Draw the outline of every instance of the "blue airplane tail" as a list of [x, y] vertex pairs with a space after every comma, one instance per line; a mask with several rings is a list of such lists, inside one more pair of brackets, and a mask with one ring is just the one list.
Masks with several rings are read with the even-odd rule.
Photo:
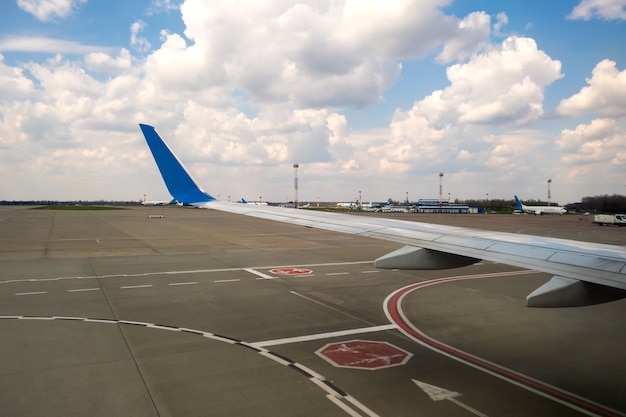
[[180, 203], [189, 204], [206, 202], [215, 200], [215, 198], [204, 191], [199, 187], [191, 177], [182, 164], [157, 133], [154, 127], [140, 123], [139, 125], [162, 176], [168, 190], [174, 199]]
[[518, 210], [523, 210], [523, 207], [521, 202], [517, 196], [515, 194], [515, 199], [516, 205]]

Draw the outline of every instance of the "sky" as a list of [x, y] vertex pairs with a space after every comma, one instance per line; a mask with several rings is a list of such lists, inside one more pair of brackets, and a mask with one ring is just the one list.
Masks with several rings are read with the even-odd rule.
[[626, 0], [524, 1], [452, 0], [211, 0], [13, 0], [0, 3], [0, 200], [165, 200], [170, 198], [137, 124], [153, 125], [204, 189], [221, 200], [286, 201], [295, 199], [293, 163], [298, 163], [298, 201], [375, 201], [438, 198], [441, 180], [443, 198], [458, 199], [546, 199], [562, 204], [580, 201], [583, 197], [626, 192]]

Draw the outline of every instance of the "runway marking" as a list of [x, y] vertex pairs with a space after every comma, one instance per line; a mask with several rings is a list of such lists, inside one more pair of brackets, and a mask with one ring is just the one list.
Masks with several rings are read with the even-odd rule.
[[150, 284], [145, 284], [143, 285], [123, 286], [120, 287], [120, 289], [131, 289], [146, 288], [150, 288], [154, 286]]
[[195, 281], [190, 281], [188, 282], [180, 282], [168, 283], [169, 286], [177, 286], [190, 285], [194, 285], [198, 283]]
[[67, 280], [98, 279], [117, 278], [123, 278], [142, 277], [164, 275], [174, 275], [222, 272], [231, 272], [264, 269], [300, 267], [337, 266], [367, 264], [373, 264], [375, 261], [356, 261], [354, 262], [345, 262], [323, 263], [310, 264], [290, 265], [280, 265], [266, 266], [210, 269], [188, 270], [147, 272], [143, 273], [124, 274], [110, 274], [100, 275], [78, 276], [71, 276], [47, 278], [34, 278], [12, 279], [0, 281], [0, 284], [5, 284], [25, 282], [41, 282]]
[[346, 275], [350, 274], [348, 273], [350, 272], [338, 272], [334, 273], [328, 273], [325, 275], [329, 276]]
[[273, 280], [271, 279], [275, 279], [278, 277], [268, 275], [254, 269], [250, 268], [245, 268], [244, 270], [247, 272], [257, 276], [259, 280], [264, 279], [268, 279]]
[[361, 415], [357, 413], [353, 410], [347, 405], [341, 402], [341, 400], [329, 394], [328, 396], [327, 394], [327, 398], [337, 406], [348, 414], [353, 417], [357, 417]]
[[456, 397], [461, 396], [461, 394], [457, 392], [451, 391], [441, 387], [425, 383], [425, 382], [413, 379], [411, 380], [426, 394], [435, 402], [440, 401], [449, 401], [460, 407], [464, 408], [471, 413], [480, 417], [488, 417], [487, 415], [479, 411], [456, 399]]
[[69, 292], [83, 292], [94, 291], [98, 291], [101, 289], [99, 288], [84, 288], [82, 289], [71, 289], [66, 291]]
[[217, 283], [221, 283], [234, 282], [238, 282], [241, 280], [239, 279], [225, 279], [223, 280], [216, 280], [212, 282]]
[[272, 340], [263, 341], [252, 343], [253, 346], [259, 347], [263, 347], [280, 345], [303, 342], [344, 336], [383, 331], [397, 329], [396, 324], [389, 324], [385, 325], [376, 326], [352, 329], [308, 335], [299, 336]]
[[366, 271], [361, 271], [362, 274], [377, 273], [381, 272], [378, 270], [364, 270]]
[[423, 333], [408, 320], [401, 307], [402, 301], [407, 295], [415, 290], [438, 284], [464, 280], [541, 273], [537, 271], [524, 270], [518, 271], [473, 275], [458, 276], [435, 279], [416, 283], [399, 289], [389, 295], [385, 300], [383, 306], [386, 315], [390, 322], [395, 323], [403, 334], [425, 347], [443, 355], [479, 370], [577, 411], [590, 416], [606, 416], [615, 417], [625, 415], [617, 411], [546, 383], [468, 353], [439, 341]]
[[[94, 318], [73, 317], [63, 316], [27, 316], [17, 315], [15, 316], [0, 316], [0, 320], [61, 320], [80, 321], [93, 323], [114, 324], [140, 326], [152, 329], [187, 333], [203, 337], [208, 339], [235, 345], [249, 349], [266, 358], [296, 371], [307, 378], [311, 382], [327, 393], [327, 398], [332, 399], [331, 402], [340, 408], [345, 411], [350, 410], [349, 414], [354, 417], [361, 417], [364, 415], [370, 417], [379, 417], [378, 415], [357, 400], [349, 394], [336, 386], [330, 381], [320, 374], [303, 365], [281, 355], [270, 351], [262, 347], [258, 347], [253, 344], [225, 336], [203, 331], [160, 324], [125, 320]], [[350, 408], [340, 401], [345, 401], [351, 404], [356, 410]], [[361, 413], [357, 412], [358, 409]]]
[[29, 292], [15, 293], [16, 296], [20, 296], [35, 295], [46, 294], [49, 292], [45, 291], [37, 291], [35, 292]]

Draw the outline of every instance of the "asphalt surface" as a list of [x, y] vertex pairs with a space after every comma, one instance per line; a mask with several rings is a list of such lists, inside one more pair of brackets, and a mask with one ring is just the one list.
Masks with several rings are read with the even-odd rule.
[[[626, 415], [626, 332], [624, 323], [626, 300], [579, 308], [537, 309], [525, 307], [525, 296], [550, 278], [545, 274], [486, 262], [463, 268], [433, 271], [375, 270], [373, 260], [401, 246], [393, 243], [216, 212], [178, 207], [144, 207], [107, 211], [59, 211], [0, 206], [0, 416], [539, 416]], [[595, 226], [586, 216], [394, 215], [398, 218], [622, 245], [626, 244], [626, 229]]]

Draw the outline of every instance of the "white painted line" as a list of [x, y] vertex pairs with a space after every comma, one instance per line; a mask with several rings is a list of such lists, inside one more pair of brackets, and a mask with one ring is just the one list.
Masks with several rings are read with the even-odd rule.
[[364, 274], [373, 273], [378, 273], [381, 271], [377, 270], [368, 270], [364, 271], [362, 271], [360, 272]]
[[226, 338], [228, 337], [221, 337], [217, 335], [206, 332], [203, 336], [203, 337], [214, 340], [230, 344], [236, 344], [237, 340]]
[[336, 337], [374, 332], [397, 329], [396, 324], [388, 324], [386, 325], [382, 325], [364, 328], [358, 328], [339, 331], [322, 333], [310, 335], [299, 336], [295, 337], [271, 340], [252, 343], [250, 344], [256, 347], [260, 347], [273, 346], [294, 343], [317, 340]]
[[143, 285], [127, 286], [123, 286], [119, 288], [121, 289], [130, 289], [145, 288], [149, 288], [154, 286], [150, 284], [146, 284], [148, 285]]
[[315, 378], [310, 378], [308, 379], [312, 382], [327, 393], [327, 395], [336, 396], [337, 396], [337, 392], [323, 382], [324, 381], [323, 379]]
[[[163, 271], [127, 274], [111, 274], [95, 276], [71, 276], [67, 277], [37, 278], [13, 279], [0, 281], [0, 284], [5, 284], [21, 282], [37, 282], [82, 279], [101, 279], [125, 277], [156, 276], [154, 275], [173, 275], [205, 273], [228, 272], [234, 272], [253, 268], [220, 268], [216, 269], [189, 270], [167, 271]], [[305, 267], [309, 268], [323, 266], [339, 266], [365, 264], [373, 264], [375, 261], [356, 261], [354, 262], [345, 262], [323, 263], [310, 264], [292, 265], [279, 265], [255, 266], [254, 269], [268, 269], [279, 268], [296, 267], [300, 268]]]
[[98, 291], [101, 289], [97, 288], [85, 288], [83, 289], [75, 289], [67, 290], [67, 292], [79, 292], [94, 291]]
[[343, 275], [347, 275], [350, 273], [348, 272], [339, 272], [335, 273], [328, 273], [325, 275], [330, 276]]
[[172, 286], [176, 286], [189, 285], [193, 285], [198, 283], [194, 281], [191, 282], [178, 282], [170, 283], [167, 285]]
[[244, 270], [247, 272], [258, 276], [259, 278], [256, 279], [275, 279], [278, 277], [268, 275], [261, 272], [255, 270], [251, 268], [245, 268]]
[[378, 417], [378, 415], [371, 410], [353, 397], [349, 395], [345, 397], [346, 400], [367, 414], [368, 416], [373, 417]]
[[241, 280], [239, 279], [230, 279], [228, 280], [216, 280], [212, 282], [217, 283], [235, 282], [239, 282]]
[[349, 415], [352, 417], [361, 417], [363, 416], [342, 402], [341, 403], [341, 399], [335, 396], [329, 394], [328, 396], [326, 397], [338, 407], [344, 411]]
[[448, 401], [452, 402], [457, 405], [465, 409], [475, 415], [481, 417], [488, 417], [487, 415], [475, 409], [460, 401], [455, 398], [448, 398]]
[[[295, 367], [296, 367], [312, 376], [315, 380], [316, 379], [321, 382], [326, 381], [326, 378], [309, 368], [301, 364], [302, 363], [295, 363], [291, 365]], [[336, 393], [336, 392], [333, 388], [332, 391], [328, 391], [331, 393]]]
[[122, 324], [137, 325], [143, 326], [147, 327], [147, 324], [149, 323], [133, 321], [125, 320], [118, 320], [118, 323]]
[[87, 322], [101, 323], [112, 324], [117, 324], [118, 322], [114, 319], [99, 319], [85, 318], [84, 321]]
[[260, 355], [272, 360], [284, 366], [288, 366], [291, 362], [289, 362], [285, 360], [278, 356], [277, 356], [265, 351], [263, 351], [259, 352]]
[[145, 327], [152, 328], [162, 330], [170, 331], [174, 332], [178, 332], [182, 331], [178, 328], [174, 327], [163, 326], [155, 324], [149, 324]]
[[29, 292], [19, 293], [15, 293], [16, 296], [33, 295], [47, 294], [49, 292], [45, 291], [40, 291], [38, 292]]
[[340, 408], [352, 416], [357, 417], [364, 417], [346, 404], [341, 402], [341, 399], [360, 410], [370, 417], [380, 417], [353, 397], [344, 392], [318, 373], [307, 367], [299, 363], [291, 361], [276, 354], [272, 354], [267, 350], [263, 348], [255, 348], [253, 344], [210, 333], [192, 329], [173, 327], [151, 323], [125, 320], [54, 316], [50, 317], [40, 316], [0, 316], [0, 319], [37, 320], [50, 320], [61, 319], [80, 320], [86, 322], [113, 324], [123, 324], [144, 326], [148, 328], [178, 332], [186, 332], [201, 335], [206, 338], [235, 345], [258, 349], [259, 354], [275, 362], [284, 366], [292, 367], [302, 374], [306, 375], [308, 380], [326, 392], [329, 399]]

